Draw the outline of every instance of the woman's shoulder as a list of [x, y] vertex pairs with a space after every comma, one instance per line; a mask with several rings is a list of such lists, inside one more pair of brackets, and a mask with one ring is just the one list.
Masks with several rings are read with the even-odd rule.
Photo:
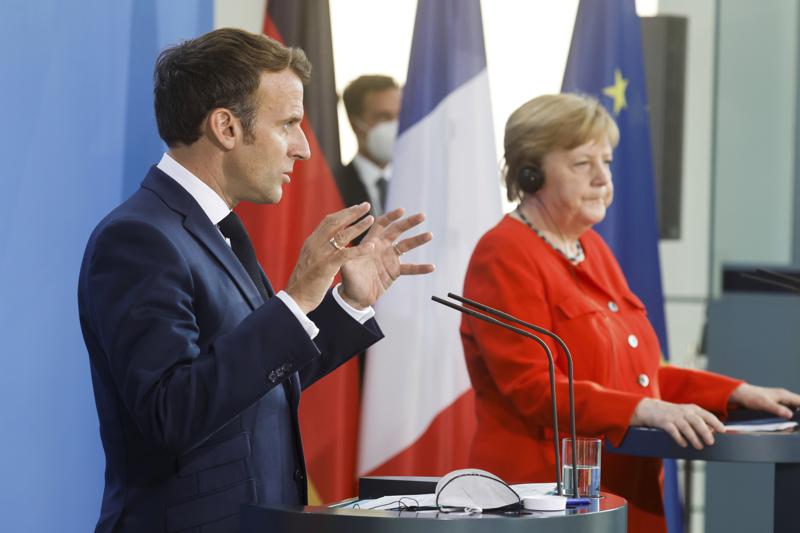
[[465, 294], [480, 300], [508, 304], [508, 302], [494, 301], [500, 293], [508, 292], [510, 287], [514, 286], [513, 293], [519, 297], [519, 290], [538, 290], [542, 282], [537, 257], [543, 255], [538, 248], [541, 239], [520, 221], [506, 214], [500, 221], [480, 238], [471, 256], [464, 281]]
[[527, 279], [538, 276], [540, 269], [545, 267], [541, 263], [543, 257], [547, 257], [548, 250], [542, 245], [543, 241], [529, 228], [520, 221], [507, 214], [480, 238], [472, 254], [467, 271], [467, 278], [481, 277], [499, 279]]
[[599, 276], [610, 276], [618, 282], [623, 284], [627, 291], [627, 282], [623, 272], [612, 250], [600, 234], [592, 228], [581, 236], [581, 242], [587, 257], [587, 261], [585, 267]]
[[525, 226], [522, 222], [514, 218], [510, 215], [505, 215], [497, 224], [486, 232], [479, 240], [475, 248], [475, 252], [490, 253], [496, 253], [498, 248], [510, 251], [522, 251], [530, 242], [530, 229]]
[[587, 244], [591, 244], [595, 246], [599, 246], [608, 249], [608, 245], [599, 233], [595, 229], [591, 228], [585, 232], [581, 235], [580, 239], [584, 242], [584, 247]]
[[598, 255], [605, 260], [610, 260], [615, 261], [613, 253], [608, 245], [600, 234], [595, 229], [588, 229], [580, 238], [581, 244], [588, 255], [591, 253], [595, 255]]

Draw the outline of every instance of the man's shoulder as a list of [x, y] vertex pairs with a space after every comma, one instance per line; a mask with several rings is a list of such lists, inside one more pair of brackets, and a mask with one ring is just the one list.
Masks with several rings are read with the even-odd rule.
[[125, 247], [132, 243], [149, 241], [158, 242], [181, 240], [185, 232], [183, 228], [184, 215], [166, 203], [162, 197], [149, 188], [142, 186], [129, 197], [113, 209], [96, 225], [88, 239], [86, 247], [86, 254], [91, 255], [97, 251], [99, 247], [103, 249]]
[[128, 223], [134, 224], [141, 223], [146, 225], [159, 226], [177, 220], [175, 212], [171, 209], [153, 192], [145, 188], [140, 188], [127, 199], [110, 211], [95, 227], [94, 234], [101, 232], [111, 226]]
[[157, 257], [163, 257], [177, 249], [179, 221], [152, 191], [140, 187], [133, 195], [109, 212], [94, 228], [86, 243], [79, 275], [79, 305], [89, 294], [89, 280], [93, 272], [105, 272], [115, 277], [126, 276], [143, 264]]
[[129, 197], [112, 210], [98, 223], [95, 232], [111, 225], [129, 221], [133, 223], [140, 222], [146, 222], [155, 226], [183, 221], [184, 214], [191, 212], [196, 203], [182, 187], [154, 165], [145, 177], [140, 187]]

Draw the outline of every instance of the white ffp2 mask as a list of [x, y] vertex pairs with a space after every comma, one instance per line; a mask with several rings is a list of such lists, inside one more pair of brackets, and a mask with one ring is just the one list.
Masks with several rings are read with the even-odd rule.
[[375, 161], [382, 165], [386, 165], [391, 161], [395, 142], [398, 130], [398, 120], [380, 122], [368, 130], [366, 136], [366, 149]]

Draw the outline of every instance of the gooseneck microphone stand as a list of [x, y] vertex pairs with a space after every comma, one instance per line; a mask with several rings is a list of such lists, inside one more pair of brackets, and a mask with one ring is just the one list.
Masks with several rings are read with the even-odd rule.
[[539, 344], [544, 350], [547, 356], [550, 379], [551, 404], [553, 421], [554, 443], [557, 494], [564, 495], [561, 471], [557, 415], [557, 408], [555, 384], [554, 363], [552, 353], [548, 346], [541, 338], [529, 332], [513, 326], [504, 323], [496, 319], [474, 310], [456, 304], [440, 298], [436, 296], [431, 296], [432, 300], [436, 302], [483, 321], [485, 321], [514, 332], [520, 335], [533, 340]]
[[758, 268], [755, 274], [749, 273], [744, 273], [740, 274], [742, 277], [781, 288], [781, 289], [796, 293], [800, 292], [800, 279], [794, 276], [770, 270]]
[[[448, 292], [448, 297], [490, 314], [511, 322], [515, 323], [552, 338], [562, 349], [567, 359], [568, 369], [570, 432], [573, 444], [571, 448], [573, 468], [571, 470], [572, 486], [577, 498], [577, 463], [574, 394], [573, 363], [571, 354], [565, 343], [555, 333], [530, 323], [521, 320], [511, 315], [467, 298]], [[455, 304], [433, 295], [431, 300], [483, 321], [502, 327], [537, 342], [543, 348], [548, 359], [548, 364], [550, 383], [554, 438], [554, 447], [556, 468], [557, 494], [565, 495], [562, 482], [562, 476], [557, 417], [557, 409], [554, 364], [552, 353], [546, 343], [536, 335], [505, 323], [473, 309]]]
[[551, 331], [531, 323], [526, 322], [508, 314], [475, 301], [452, 293], [448, 293], [448, 297], [504, 319], [521, 325], [551, 338], [559, 345], [567, 359], [568, 375], [568, 386], [570, 425], [570, 435], [573, 443], [572, 450], [572, 464], [573, 490], [576, 491], [575, 497], [578, 497], [577, 490], [577, 481], [576, 430], [574, 399], [573, 359], [570, 351], [565, 342], [557, 335]]

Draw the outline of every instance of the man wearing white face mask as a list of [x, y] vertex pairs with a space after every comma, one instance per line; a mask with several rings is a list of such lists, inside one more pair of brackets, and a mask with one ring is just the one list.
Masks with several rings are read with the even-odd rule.
[[401, 101], [401, 89], [395, 80], [390, 77], [382, 75], [363, 75], [351, 82], [346, 88], [343, 94], [343, 99], [350, 123], [358, 141], [358, 152], [352, 161], [338, 172], [336, 178], [345, 205], [354, 205], [368, 200], [373, 207], [373, 215], [380, 215], [384, 212], [387, 186], [390, 178], [390, 164], [397, 130]]

